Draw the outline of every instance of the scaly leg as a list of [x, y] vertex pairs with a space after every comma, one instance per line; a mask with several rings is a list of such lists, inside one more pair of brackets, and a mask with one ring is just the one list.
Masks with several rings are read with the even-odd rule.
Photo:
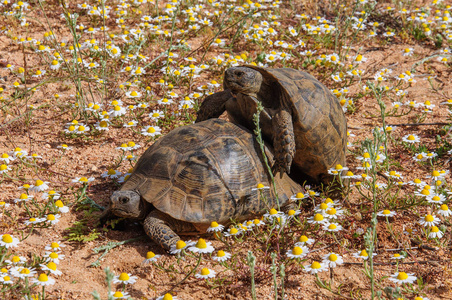
[[193, 232], [197, 229], [190, 223], [177, 220], [164, 213], [157, 210], [152, 210], [145, 219], [143, 226], [146, 233], [152, 240], [167, 250], [170, 250], [171, 246], [175, 245], [180, 239], [179, 235], [175, 233], [175, 231], [180, 232]]
[[197, 113], [197, 118], [195, 122], [197, 123], [212, 118], [218, 118], [225, 110], [225, 103], [229, 100], [233, 98], [233, 97], [229, 90], [219, 92], [215, 93], [205, 98], [200, 107]]
[[280, 110], [273, 116], [272, 121], [273, 130], [274, 130], [273, 144], [275, 155], [275, 161], [272, 170], [274, 174], [279, 172], [282, 179], [283, 172], [290, 173], [290, 168], [296, 151], [296, 147], [291, 114], [285, 110]]

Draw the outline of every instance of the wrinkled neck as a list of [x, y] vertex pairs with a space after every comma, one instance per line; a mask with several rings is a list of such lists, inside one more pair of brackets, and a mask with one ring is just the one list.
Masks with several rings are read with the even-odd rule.
[[268, 82], [270, 83], [262, 82], [261, 87], [259, 91], [256, 96], [262, 103], [265, 108], [270, 108], [274, 109], [282, 107], [280, 101], [281, 97], [281, 89], [278, 83], [273, 81]]

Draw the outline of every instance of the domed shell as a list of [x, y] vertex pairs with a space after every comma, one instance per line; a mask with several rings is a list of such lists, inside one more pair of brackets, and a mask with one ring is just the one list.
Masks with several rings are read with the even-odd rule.
[[311, 75], [305, 72], [290, 68], [268, 69], [252, 66], [245, 66], [259, 71], [263, 76], [265, 83], [275, 88], [280, 88], [278, 103], [279, 107], [286, 107], [291, 111], [296, 145], [296, 151], [293, 164], [305, 174], [318, 181], [322, 181], [328, 170], [338, 164], [345, 166], [346, 162], [347, 130], [346, 117], [338, 100], [324, 85]]
[[[147, 202], [152, 203], [155, 208], [179, 220], [195, 223], [209, 223], [213, 221], [223, 222], [233, 218], [247, 217], [277, 206], [272, 188], [264, 190], [265, 200], [259, 191], [254, 190], [259, 183], [270, 187], [268, 173], [261, 160], [260, 150], [254, 137], [250, 132], [234, 124], [218, 119], [210, 119], [203, 122], [177, 128], [161, 138], [146, 150], [138, 162], [132, 174], [120, 190], [137, 190]], [[275, 178], [278, 195], [282, 205], [294, 194], [301, 191], [301, 187], [286, 176], [281, 179]], [[267, 154], [272, 161], [272, 154], [267, 150]]]

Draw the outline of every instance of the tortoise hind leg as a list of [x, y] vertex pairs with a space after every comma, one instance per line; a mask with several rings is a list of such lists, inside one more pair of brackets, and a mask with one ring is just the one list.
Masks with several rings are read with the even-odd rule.
[[199, 122], [204, 121], [211, 118], [217, 118], [226, 110], [225, 105], [227, 101], [233, 98], [233, 97], [229, 90], [219, 92], [215, 93], [205, 98], [200, 107], [197, 113], [197, 118], [195, 122]]
[[162, 212], [156, 210], [152, 210], [145, 219], [143, 226], [146, 233], [152, 240], [167, 250], [170, 250], [171, 246], [175, 245], [180, 239], [179, 235], [174, 232], [193, 232], [197, 231], [195, 227], [190, 223], [177, 220]]
[[280, 172], [281, 179], [284, 172], [290, 173], [290, 168], [295, 154], [296, 148], [294, 133], [293, 129], [292, 116], [288, 111], [284, 110], [279, 110], [272, 118], [272, 124], [274, 132], [273, 143], [275, 155], [275, 161], [272, 170], [275, 174]]

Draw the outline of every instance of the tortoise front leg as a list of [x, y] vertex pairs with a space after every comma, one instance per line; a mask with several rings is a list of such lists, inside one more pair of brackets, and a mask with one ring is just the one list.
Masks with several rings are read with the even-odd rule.
[[280, 173], [281, 179], [284, 172], [290, 173], [290, 168], [296, 151], [296, 147], [291, 114], [285, 110], [281, 110], [276, 112], [272, 119], [272, 126], [274, 131], [273, 142], [275, 161], [272, 167], [272, 170], [274, 174]]
[[233, 98], [233, 97], [229, 90], [219, 92], [215, 93], [205, 98], [200, 107], [197, 113], [197, 118], [195, 122], [197, 123], [212, 118], [218, 118], [225, 110], [225, 103], [229, 100]]
[[110, 206], [108, 206], [102, 213], [99, 217], [99, 222], [101, 226], [102, 226], [108, 221], [114, 218], [115, 216], [110, 208]]
[[146, 233], [152, 240], [167, 250], [170, 250], [171, 246], [175, 245], [180, 239], [179, 235], [175, 233], [175, 231], [180, 232], [190, 232], [196, 231], [196, 228], [190, 223], [177, 220], [162, 212], [156, 210], [152, 210], [145, 219], [143, 226]]

